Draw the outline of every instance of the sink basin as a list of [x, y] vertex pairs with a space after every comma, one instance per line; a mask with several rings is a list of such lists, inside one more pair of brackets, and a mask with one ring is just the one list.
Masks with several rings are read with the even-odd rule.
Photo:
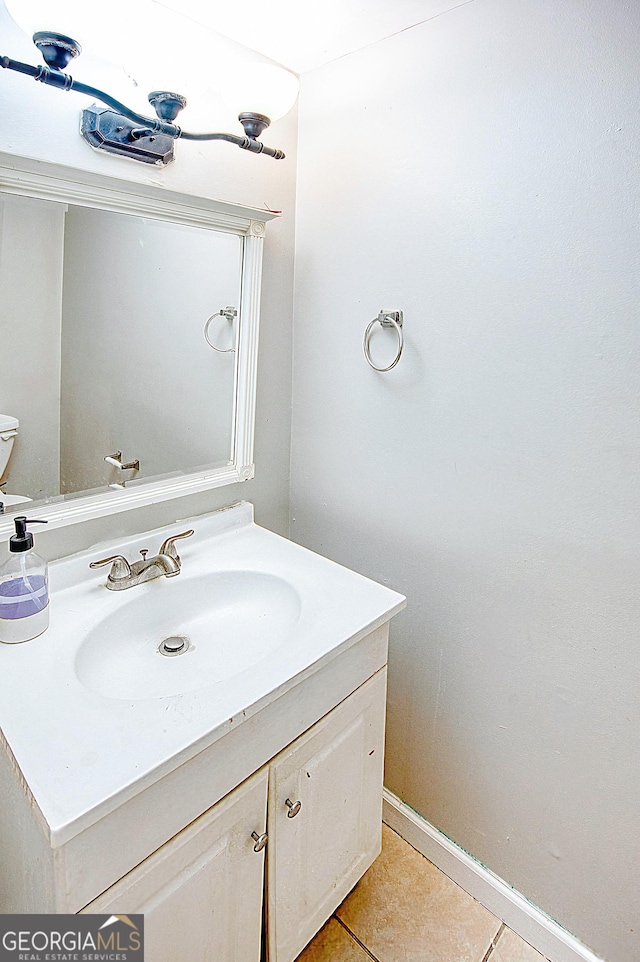
[[[200, 689], [231, 678], [253, 667], [283, 645], [292, 641], [292, 630], [300, 617], [301, 601], [297, 590], [282, 578], [265, 572], [238, 570], [191, 577], [161, 578], [131, 589], [131, 598], [93, 627], [77, 650], [74, 666], [79, 681], [87, 688], [114, 699], [135, 700], [175, 696]], [[163, 647], [164, 641], [170, 650], [184, 646], [179, 653], [168, 653]]]

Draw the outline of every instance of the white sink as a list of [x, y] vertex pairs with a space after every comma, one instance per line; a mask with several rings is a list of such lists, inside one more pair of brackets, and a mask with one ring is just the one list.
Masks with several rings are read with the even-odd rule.
[[[254, 524], [252, 505], [241, 502], [228, 509], [92, 549], [50, 565], [51, 620], [49, 629], [36, 639], [20, 645], [0, 645], [0, 716], [2, 732], [49, 828], [52, 844], [60, 845], [239, 726], [254, 727], [261, 711], [321, 670], [404, 607], [404, 597]], [[89, 570], [91, 560], [120, 552], [133, 561], [143, 548], [155, 552], [164, 539], [193, 526], [195, 536], [178, 544], [183, 569], [176, 578], [162, 577], [118, 592], [105, 588], [106, 570]], [[164, 638], [188, 635], [190, 650], [167, 657], [157, 651]]]
[[297, 591], [284, 579], [265, 572], [236, 570], [191, 577], [182, 575], [171, 579], [162, 579], [129, 589], [126, 603], [97, 623], [82, 641], [75, 658], [75, 671], [82, 685], [107, 697], [130, 700], [170, 697], [197, 690], [229, 679], [254, 667], [283, 645], [295, 643], [294, 630], [301, 614], [301, 600]]

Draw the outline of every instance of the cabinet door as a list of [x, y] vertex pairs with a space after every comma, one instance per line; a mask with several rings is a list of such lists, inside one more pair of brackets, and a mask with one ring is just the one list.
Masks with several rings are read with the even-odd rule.
[[233, 791], [85, 908], [82, 912], [125, 914], [143, 913], [145, 917], [145, 958], [155, 962], [259, 962], [261, 949], [264, 852], [255, 853], [252, 831], [259, 835], [265, 832], [268, 776], [264, 768]]
[[329, 917], [380, 852], [386, 679], [386, 669], [382, 669], [367, 682], [286, 749], [271, 763], [269, 772], [268, 851], [268, 945], [270, 962], [292, 962]]

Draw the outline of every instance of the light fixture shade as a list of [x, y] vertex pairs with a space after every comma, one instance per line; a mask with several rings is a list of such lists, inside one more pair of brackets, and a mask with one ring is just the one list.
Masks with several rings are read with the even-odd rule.
[[223, 99], [236, 115], [246, 111], [264, 115], [274, 121], [284, 116], [293, 106], [298, 96], [299, 84], [297, 76], [284, 68], [270, 64], [258, 62], [244, 62], [237, 64], [231, 64], [217, 76], [220, 81], [216, 84]]
[[127, 23], [126, 33], [139, 39], [142, 25], [149, 15], [152, 0], [111, 0], [107, 9], [91, 0], [5, 0], [5, 5], [14, 22], [31, 38], [35, 32], [50, 31], [65, 35], [77, 41], [88, 55], [112, 59], [117, 48], [118, 38], [122, 36], [122, 24]]
[[171, 91], [185, 96], [188, 101], [201, 93], [210, 85], [211, 59], [217, 53], [212, 47], [211, 32], [204, 27], [200, 29], [197, 24], [173, 10], [154, 2], [148, 5], [144, 43], [139, 43], [124, 30], [117, 54], [127, 73], [145, 95], [154, 90]]
[[5, 0], [5, 6], [15, 23], [31, 38], [36, 31], [50, 31], [66, 35], [82, 43], [79, 33], [83, 32], [84, 22], [82, 4], [76, 0], [63, 0], [59, 3], [42, 0]]

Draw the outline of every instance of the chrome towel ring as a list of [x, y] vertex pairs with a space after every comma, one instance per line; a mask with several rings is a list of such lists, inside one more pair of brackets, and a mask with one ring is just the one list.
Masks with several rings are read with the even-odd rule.
[[[379, 372], [386, 372], [391, 370], [399, 361], [402, 354], [404, 344], [403, 327], [403, 311], [387, 311], [381, 310], [377, 316], [368, 325], [365, 331], [363, 343], [363, 347], [366, 360], [373, 369]], [[398, 337], [398, 348], [397, 353], [393, 361], [387, 367], [378, 367], [373, 361], [370, 354], [370, 344], [371, 334], [373, 327], [378, 321], [383, 328], [394, 328]]]
[[235, 353], [235, 348], [223, 349], [216, 346], [209, 338], [209, 327], [211, 323], [216, 317], [221, 316], [225, 318], [232, 323], [238, 312], [234, 307], [228, 306], [211, 315], [206, 322], [204, 329], [204, 338], [212, 349], [219, 353]]

